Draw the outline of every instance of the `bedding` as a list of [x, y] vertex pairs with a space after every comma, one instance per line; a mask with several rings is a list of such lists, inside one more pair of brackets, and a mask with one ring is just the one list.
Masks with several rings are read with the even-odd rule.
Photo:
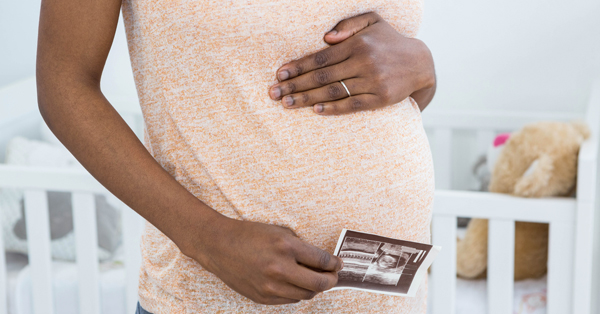
[[[533, 279], [516, 282], [514, 286], [513, 314], [546, 314], [546, 298], [547, 276], [537, 279]], [[468, 280], [457, 278], [456, 297], [456, 310], [455, 314], [480, 314], [487, 313], [487, 279], [472, 280]], [[429, 305], [427, 313], [433, 314]]]
[[[537, 279], [526, 280], [515, 282], [514, 288], [513, 309], [513, 314], [541, 314], [546, 313], [546, 285], [547, 279], [545, 275], [544, 277]], [[485, 279], [479, 280], [468, 280], [457, 278], [457, 285], [456, 314], [462, 314], [487, 313], [487, 282]]]

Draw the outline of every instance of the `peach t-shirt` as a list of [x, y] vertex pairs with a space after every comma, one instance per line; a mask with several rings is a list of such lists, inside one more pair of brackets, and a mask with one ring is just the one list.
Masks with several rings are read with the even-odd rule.
[[[271, 100], [268, 94], [269, 87], [276, 83], [275, 71], [283, 64], [328, 47], [322, 36], [341, 20], [364, 12], [375, 11], [405, 36], [415, 37], [421, 20], [423, 4], [421, 0], [253, 0], [123, 0], [123, 12], [134, 75], [145, 121], [145, 145], [157, 161], [188, 190], [210, 207], [229, 217], [287, 226], [305, 241], [333, 253], [341, 229], [346, 228], [414, 241], [428, 242], [434, 186], [431, 155], [418, 106], [411, 98], [380, 109], [335, 116], [322, 116], [313, 112], [312, 106], [296, 109], [284, 109], [280, 102]], [[140, 272], [139, 294], [141, 306], [151, 313], [214, 313], [219, 312], [284, 313], [362, 312], [385, 313], [425, 313], [426, 282], [414, 299], [349, 290], [323, 292], [311, 300], [291, 305], [275, 306], [259, 305], [233, 291], [214, 275], [180, 252], [175, 244], [148, 222], [142, 238], [142, 266]]]

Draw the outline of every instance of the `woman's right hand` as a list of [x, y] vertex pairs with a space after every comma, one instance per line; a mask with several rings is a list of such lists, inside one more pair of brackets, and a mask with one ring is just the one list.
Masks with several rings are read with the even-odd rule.
[[335, 286], [337, 282], [337, 273], [342, 267], [342, 259], [303, 241], [287, 228], [263, 223], [235, 220], [223, 216], [217, 223], [219, 230], [212, 239], [211, 243], [205, 243], [201, 250], [193, 249], [184, 253], [199, 262], [204, 268], [213, 273], [232, 289], [257, 303], [274, 305], [279, 304], [296, 303], [302, 300], [312, 299], [316, 295]]

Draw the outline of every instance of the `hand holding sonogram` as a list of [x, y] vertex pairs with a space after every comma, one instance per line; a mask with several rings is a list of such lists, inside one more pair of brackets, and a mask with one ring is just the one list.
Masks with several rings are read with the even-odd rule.
[[334, 287], [337, 281], [337, 271], [343, 267], [341, 259], [300, 239], [289, 229], [284, 227], [256, 222], [242, 221], [228, 218], [227, 222], [221, 225], [220, 232], [209, 244], [209, 246], [189, 257], [202, 261], [201, 265], [218, 277], [231, 288], [242, 295], [258, 303], [271, 305], [293, 303], [314, 298], [319, 293]]

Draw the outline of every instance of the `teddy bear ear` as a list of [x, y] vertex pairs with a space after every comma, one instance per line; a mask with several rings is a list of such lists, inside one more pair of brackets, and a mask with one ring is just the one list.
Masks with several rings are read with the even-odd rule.
[[582, 135], [583, 139], [587, 139], [590, 135], [591, 133], [589, 127], [582, 121], [573, 121], [570, 123], [577, 132]]

